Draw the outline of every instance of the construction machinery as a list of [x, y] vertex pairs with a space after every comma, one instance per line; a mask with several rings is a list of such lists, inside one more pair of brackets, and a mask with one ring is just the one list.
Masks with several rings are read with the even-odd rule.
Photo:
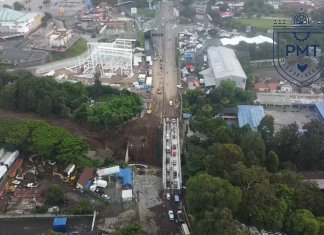
[[53, 171], [52, 175], [55, 176], [59, 176], [59, 178], [60, 178], [62, 182], [67, 183], [69, 181], [69, 177], [65, 177], [61, 174], [57, 172]]

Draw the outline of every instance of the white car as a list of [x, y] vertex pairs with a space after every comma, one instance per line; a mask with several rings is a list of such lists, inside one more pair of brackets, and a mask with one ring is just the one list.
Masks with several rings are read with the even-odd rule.
[[106, 195], [108, 194], [103, 194], [102, 197], [107, 200], [110, 200], [111, 199], [110, 196]]
[[170, 201], [171, 197], [170, 193], [166, 193], [166, 197], [168, 201], [169, 199]]
[[166, 171], [169, 172], [170, 171], [170, 167], [169, 164], [166, 168]]
[[29, 188], [34, 188], [38, 187], [38, 183], [28, 183], [27, 186]]
[[18, 180], [17, 180], [13, 180], [11, 183], [15, 185], [18, 185], [22, 182]]
[[173, 104], [172, 100], [171, 99], [169, 103], [171, 107]]
[[174, 219], [174, 214], [172, 210], [169, 210], [168, 213], [169, 218], [172, 222]]

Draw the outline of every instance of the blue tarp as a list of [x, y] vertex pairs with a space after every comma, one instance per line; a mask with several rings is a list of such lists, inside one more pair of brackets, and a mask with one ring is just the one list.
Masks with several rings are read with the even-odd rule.
[[53, 226], [53, 230], [57, 232], [66, 232], [67, 230], [67, 217], [56, 217], [55, 219], [54, 217]]
[[238, 105], [238, 115], [237, 113], [239, 125], [241, 128], [247, 124], [252, 128], [252, 130], [256, 131], [258, 126], [265, 115], [265, 112], [262, 106], [244, 105]]
[[315, 108], [316, 106], [315, 111], [317, 116], [322, 123], [324, 123], [324, 101], [321, 101], [315, 104]]
[[118, 172], [118, 177], [122, 178], [123, 182], [123, 187], [130, 188], [132, 187], [132, 183], [133, 177], [132, 179], [133, 174], [132, 173], [132, 169], [130, 168], [121, 168], [119, 174]]
[[89, 180], [86, 186], [84, 187], [83, 191], [85, 191], [90, 190], [88, 189], [92, 186], [93, 182], [92, 180]]

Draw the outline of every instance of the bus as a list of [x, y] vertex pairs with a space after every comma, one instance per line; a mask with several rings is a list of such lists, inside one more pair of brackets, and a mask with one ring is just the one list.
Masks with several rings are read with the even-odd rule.
[[185, 223], [184, 222], [181, 226], [182, 234], [185, 235], [190, 235], [189, 229], [187, 224]]

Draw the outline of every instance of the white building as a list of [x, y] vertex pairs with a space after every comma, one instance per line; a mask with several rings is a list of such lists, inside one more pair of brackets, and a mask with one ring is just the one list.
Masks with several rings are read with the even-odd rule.
[[64, 28], [60, 29], [58, 29], [54, 31], [52, 31], [50, 36], [49, 37], [49, 43], [51, 47], [59, 48], [60, 47], [66, 47], [68, 42], [72, 37], [72, 31]]
[[206, 88], [212, 88], [216, 87], [220, 85], [221, 81], [226, 80], [231, 80], [235, 82], [237, 87], [245, 89], [246, 80], [247, 78], [245, 73], [242, 67], [235, 54], [234, 50], [224, 47], [210, 47], [207, 51], [208, 62], [209, 64], [209, 68], [202, 71], [200, 73], [204, 78]]
[[23, 35], [27, 35], [38, 27], [40, 27], [42, 14], [40, 13], [34, 13], [28, 12], [28, 13], [16, 11], [11, 9], [7, 8], [0, 7], [0, 33], [3, 38], [9, 38], [11, 34], [17, 36], [18, 34]]

